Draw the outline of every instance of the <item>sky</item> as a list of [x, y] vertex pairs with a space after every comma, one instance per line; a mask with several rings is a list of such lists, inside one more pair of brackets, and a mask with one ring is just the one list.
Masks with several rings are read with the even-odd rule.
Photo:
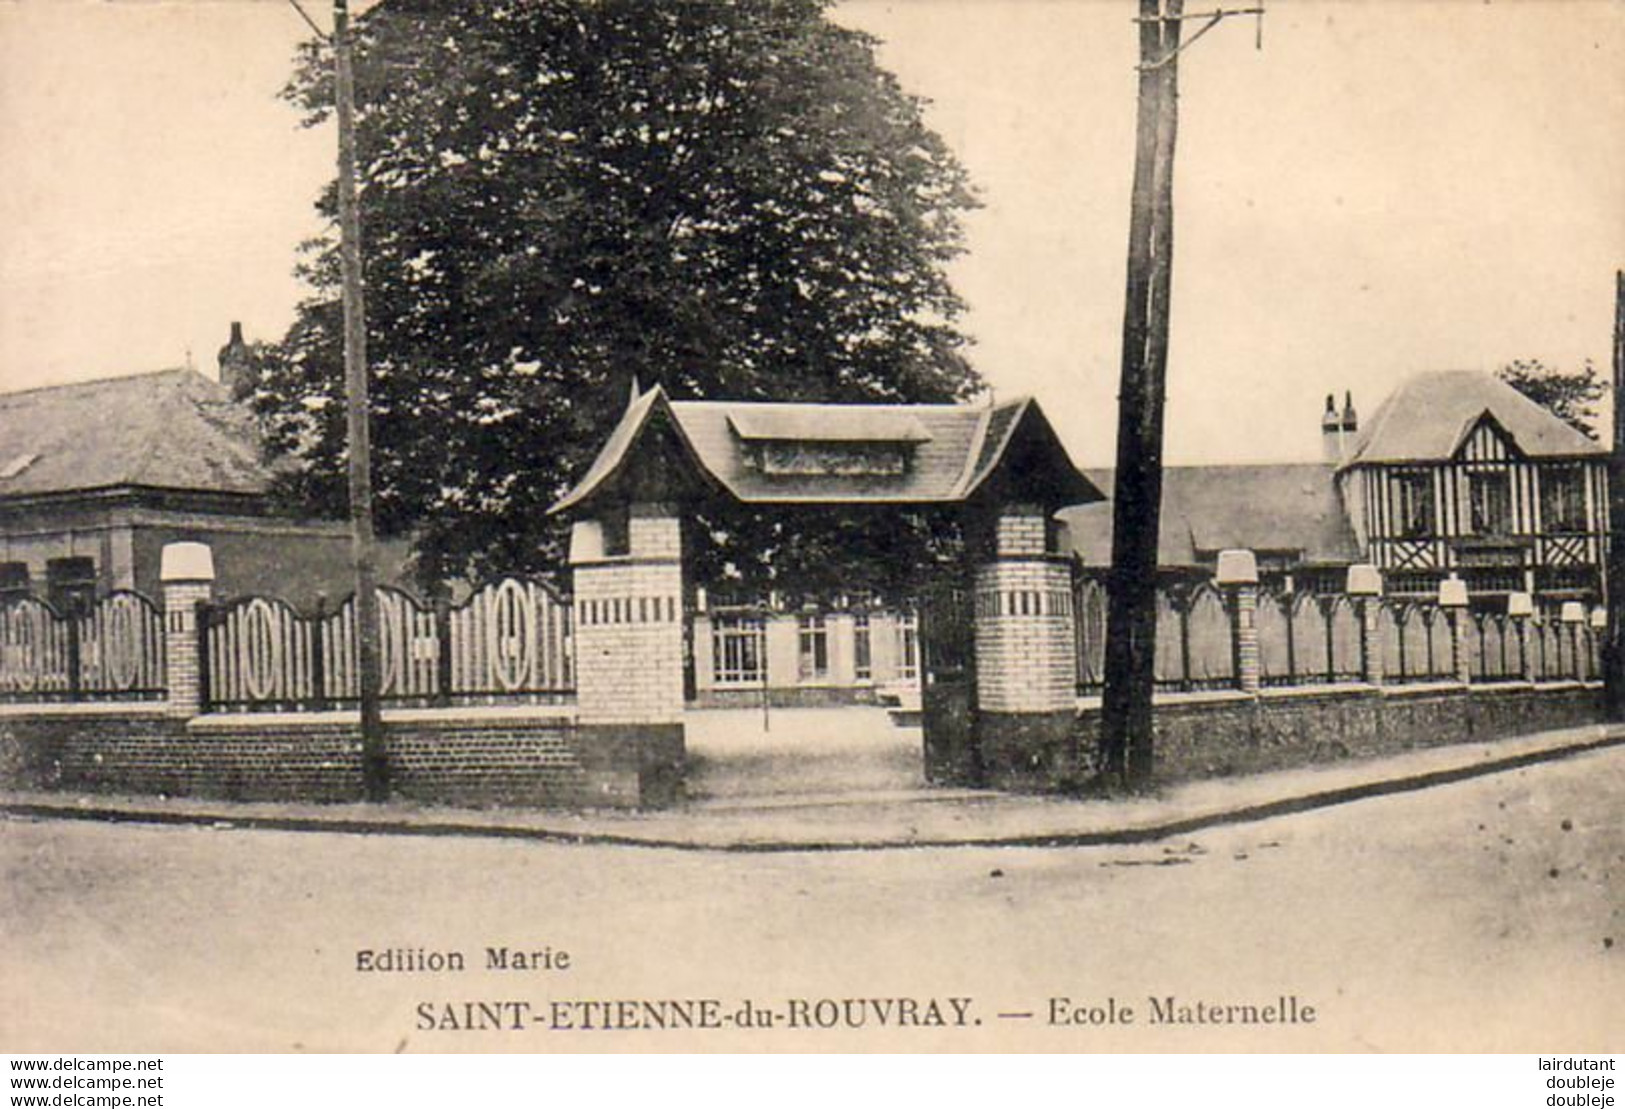
[[[1492, 368], [1518, 357], [1609, 371], [1615, 273], [1625, 262], [1625, 4], [1618, 0], [1268, 0], [1259, 50], [1252, 18], [1227, 20], [1181, 55], [1167, 449], [1170, 462], [1312, 460], [1325, 393], [1349, 390], [1365, 414], [1404, 376], [1427, 369]], [[0, 0], [0, 387], [8, 390], [193, 364], [210, 372], [233, 319], [254, 339], [280, 337], [301, 294], [292, 272], [298, 243], [319, 230], [311, 204], [334, 161], [330, 129], [300, 130], [295, 112], [276, 98], [306, 26], [282, 0]], [[1133, 0], [844, 0], [835, 18], [880, 36], [879, 60], [929, 104], [926, 117], [969, 168], [984, 205], [967, 219], [969, 252], [953, 266], [976, 364], [998, 397], [1037, 396], [1080, 465], [1112, 459], [1133, 145], [1136, 47]]]

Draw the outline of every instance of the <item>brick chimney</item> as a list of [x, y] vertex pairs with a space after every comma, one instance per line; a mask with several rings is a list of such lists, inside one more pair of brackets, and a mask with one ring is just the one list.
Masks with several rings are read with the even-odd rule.
[[234, 320], [231, 324], [230, 339], [218, 352], [219, 380], [229, 391], [233, 399], [240, 400], [249, 395], [255, 387], [255, 375], [249, 348], [243, 337], [242, 324]]
[[1340, 413], [1337, 407], [1334, 394], [1328, 394], [1321, 422], [1323, 453], [1323, 461], [1330, 465], [1340, 465], [1348, 459], [1358, 427], [1358, 418], [1352, 402], [1352, 395], [1350, 391], [1345, 393], [1345, 402]]
[[1342, 461], [1342, 419], [1336, 407], [1334, 394], [1327, 394], [1326, 399], [1326, 406], [1321, 422], [1323, 461], [1334, 466]]

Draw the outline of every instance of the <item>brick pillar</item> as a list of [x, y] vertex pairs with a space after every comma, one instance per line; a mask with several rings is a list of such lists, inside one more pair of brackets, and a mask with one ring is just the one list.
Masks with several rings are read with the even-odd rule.
[[197, 619], [199, 605], [211, 601], [215, 576], [211, 549], [203, 543], [181, 542], [168, 544], [162, 549], [160, 577], [163, 596], [168, 716], [188, 718], [198, 715], [202, 708], [200, 637]]
[[1358, 564], [1348, 567], [1346, 583], [1346, 592], [1354, 602], [1359, 617], [1363, 680], [1372, 685], [1382, 685], [1384, 677], [1379, 622], [1382, 588], [1381, 574], [1376, 567], [1368, 564]]
[[573, 605], [578, 718], [584, 763], [601, 791], [642, 804], [659, 804], [671, 799], [679, 789], [683, 754], [684, 670], [680, 522], [674, 506], [662, 503], [636, 503], [630, 506], [624, 552], [606, 552], [605, 529], [601, 520], [578, 520], [572, 531]]
[[1465, 685], [1471, 683], [1471, 657], [1467, 638], [1471, 625], [1467, 609], [1469, 598], [1467, 585], [1454, 572], [1439, 585], [1438, 603], [1447, 613], [1450, 628], [1453, 670], [1456, 680]]
[[1076, 724], [1076, 665], [1070, 561], [1049, 549], [1046, 513], [1034, 506], [1005, 507], [993, 523], [993, 560], [977, 568], [974, 577], [974, 652], [976, 676], [976, 736], [983, 765], [995, 784], [1034, 774], [1071, 777], [1079, 748]]
[[1581, 660], [1582, 638], [1582, 631], [1586, 618], [1584, 607], [1579, 601], [1568, 601], [1561, 606], [1559, 619], [1562, 632], [1566, 632], [1570, 642], [1571, 673], [1561, 675], [1578, 681], [1584, 679], [1585, 667]]
[[1514, 592], [1507, 597], [1507, 613], [1515, 627], [1519, 653], [1520, 675], [1523, 681], [1535, 682], [1535, 664], [1529, 641], [1529, 626], [1533, 613], [1533, 604], [1532, 595], [1527, 592]]
[[1216, 581], [1224, 589], [1231, 621], [1237, 685], [1244, 692], [1255, 694], [1261, 689], [1261, 656], [1256, 618], [1258, 603], [1258, 579], [1256, 559], [1252, 551], [1240, 549], [1219, 552]]

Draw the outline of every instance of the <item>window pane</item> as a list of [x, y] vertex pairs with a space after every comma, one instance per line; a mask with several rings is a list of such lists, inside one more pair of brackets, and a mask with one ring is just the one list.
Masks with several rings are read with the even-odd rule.
[[714, 679], [718, 685], [762, 684], [766, 678], [765, 655], [765, 624], [760, 618], [742, 617], [719, 617], [714, 621], [712, 630]]
[[854, 615], [854, 638], [853, 642], [854, 664], [854, 677], [859, 680], [869, 680], [872, 676], [872, 663], [869, 614], [864, 613]]
[[799, 678], [803, 681], [812, 681], [826, 677], [828, 672], [827, 633], [823, 615], [798, 617], [799, 659]]

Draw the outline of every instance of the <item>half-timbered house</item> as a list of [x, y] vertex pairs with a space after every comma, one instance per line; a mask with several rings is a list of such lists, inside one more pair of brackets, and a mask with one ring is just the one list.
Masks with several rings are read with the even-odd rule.
[[[1602, 598], [1607, 509], [1606, 449], [1490, 373], [1466, 371], [1421, 373], [1402, 384], [1362, 426], [1350, 396], [1340, 406], [1330, 396], [1321, 419], [1323, 458], [1317, 463], [1169, 467], [1165, 475], [1158, 557], [1167, 571], [1206, 575], [1226, 547], [1255, 550], [1263, 583], [1277, 591], [1339, 592], [1348, 565], [1367, 562], [1381, 569], [1387, 593], [1428, 598], [1450, 574], [1463, 579], [1478, 607], [1502, 606], [1511, 592], [1527, 592], [1546, 609], [1571, 600], [1594, 603]], [[1062, 511], [1084, 566], [1104, 568], [1110, 561], [1111, 507], [1094, 505]], [[1111, 471], [1091, 471], [1091, 480], [1110, 491]]]
[[1491, 374], [1440, 371], [1413, 377], [1391, 395], [1352, 440], [1336, 474], [1342, 502], [1366, 560], [1381, 569], [1390, 593], [1429, 594], [1452, 572], [1466, 581], [1471, 595], [1493, 599], [1527, 591], [1543, 602], [1600, 598], [1607, 522], [1606, 449]]

